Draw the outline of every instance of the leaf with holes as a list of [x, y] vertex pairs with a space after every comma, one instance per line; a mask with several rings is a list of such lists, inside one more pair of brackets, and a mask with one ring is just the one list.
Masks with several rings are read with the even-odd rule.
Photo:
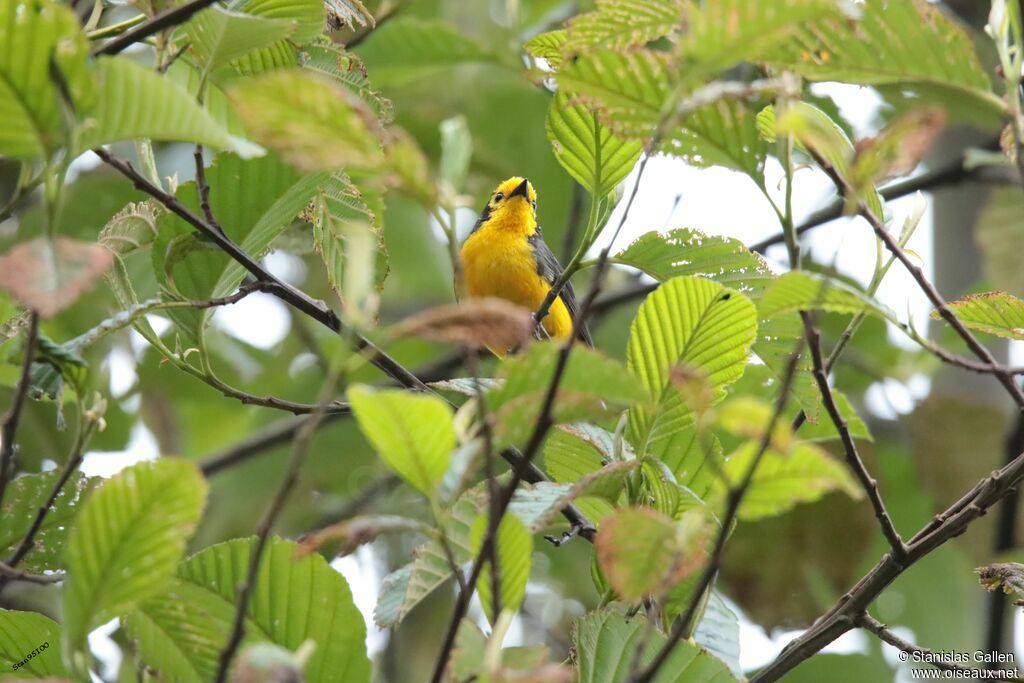
[[[659, 630], [649, 631], [647, 620], [639, 616], [629, 619], [614, 608], [606, 608], [592, 612], [574, 622], [572, 635], [574, 659], [579, 673], [579, 683], [627, 683], [630, 677], [630, 667], [635, 652], [640, 648], [640, 663], [647, 666], [667, 640]], [[734, 683], [740, 680], [732, 675], [726, 665], [705, 649], [684, 639], [675, 645], [664, 665], [653, 679], [651, 683], [689, 683], [695, 681], [706, 683]]]
[[7, 681], [15, 681], [27, 678], [42, 679], [64, 679], [68, 675], [61, 658], [60, 643], [61, 634], [60, 625], [43, 615], [31, 612], [0, 609], [0, 664], [5, 672], [14, 671], [13, 677], [3, 679]]
[[[706, 453], [694, 428], [693, 412], [685, 405], [670, 380], [673, 367], [684, 365], [704, 375], [717, 401], [723, 397], [727, 386], [739, 379], [748, 360], [751, 346], [757, 334], [757, 312], [749, 299], [736, 291], [709, 280], [691, 277], [675, 277], [662, 284], [640, 307], [631, 327], [627, 351], [627, 365], [657, 399], [656, 408], [638, 406], [630, 409], [628, 435], [638, 454], [653, 456], [663, 461], [677, 476], [679, 483], [689, 487], [700, 497], [707, 489], [712, 472], [703, 466], [712, 453]], [[696, 473], [702, 473], [699, 481], [695, 479]]]
[[[308, 639], [315, 645], [303, 671], [308, 683], [370, 683], [370, 664], [365, 653], [366, 625], [354, 604], [347, 581], [318, 554], [298, 558], [296, 543], [272, 537], [264, 550], [246, 614], [244, 645], [267, 641], [294, 652]], [[196, 683], [214, 680], [220, 655], [234, 621], [237, 587], [246, 577], [255, 539], [238, 539], [206, 548], [180, 564], [175, 577], [161, 593], [139, 604], [125, 619], [125, 630], [137, 643], [141, 659], [169, 680]]]
[[370, 108], [353, 92], [308, 70], [275, 70], [246, 80], [228, 90], [228, 96], [254, 140], [274, 151], [301, 170], [309, 171], [345, 169], [349, 171], [379, 169], [384, 162], [381, 140], [383, 132]]
[[[806, 443], [798, 443], [787, 453], [781, 453], [771, 448], [766, 450], [756, 469], [750, 486], [741, 503], [738, 515], [741, 520], [752, 521], [781, 514], [801, 503], [812, 502], [833, 491], [842, 491], [855, 500], [862, 498], [864, 494], [845, 464], [835, 459], [819, 447]], [[743, 444], [727, 459], [724, 470], [727, 479], [734, 487], [744, 478], [759, 449], [759, 442], [749, 441]]]
[[190, 142], [235, 152], [246, 157], [259, 155], [262, 151], [259, 147], [233, 136], [200, 107], [184, 88], [127, 58], [121, 57], [104, 57], [97, 61], [98, 93], [96, 107], [85, 109], [78, 133], [78, 151], [83, 151], [116, 141], [143, 138], [158, 140]]
[[860, 20], [838, 19], [799, 26], [791, 39], [777, 46], [764, 60], [777, 67], [793, 71], [813, 81], [835, 81], [868, 85], [897, 85], [915, 90], [926, 99], [951, 102], [967, 97], [990, 117], [1001, 117], [1006, 106], [992, 91], [990, 81], [976, 54], [969, 36], [940, 8], [924, 0], [907, 0], [903, 2], [870, 0], [859, 5]]
[[606, 48], [625, 51], [626, 48], [641, 46], [671, 34], [684, 25], [686, 17], [686, 4], [680, 0], [597, 0], [595, 10], [577, 15], [566, 23], [566, 37], [562, 52], [572, 54], [595, 48]]
[[203, 510], [208, 487], [195, 464], [179, 459], [160, 459], [140, 463], [126, 469], [105, 482], [88, 497], [75, 521], [67, 543], [66, 553], [68, 574], [63, 594], [65, 654], [78, 665], [78, 657], [86, 648], [86, 637], [92, 628], [126, 612], [136, 603], [160, 592], [168, 583]]
[[88, 243], [57, 235], [52, 241], [42, 236], [18, 245], [0, 257], [0, 289], [8, 292], [25, 305], [35, 310], [44, 318], [50, 318], [71, 305], [85, 292], [90, 290], [112, 263], [112, 254], [100, 245]]
[[157, 220], [164, 210], [162, 205], [153, 200], [148, 200], [143, 202], [130, 203], [108, 220], [100, 232], [98, 238], [99, 243], [118, 256], [123, 257], [149, 246], [158, 234]]
[[[79, 510], [83, 499], [95, 482], [76, 472], [67, 481], [50, 507], [35, 537], [33, 545], [20, 562], [18, 567], [31, 571], [55, 570], [63, 568], [62, 555], [69, 529]], [[4, 524], [0, 529], [0, 558], [6, 559], [12, 556], [31, 526], [41, 508], [48, 499], [60, 475], [57, 470], [49, 472], [21, 476], [11, 482], [0, 508], [0, 515], [4, 520]]]
[[[964, 325], [968, 328], [1009, 339], [1024, 340], [1024, 301], [1005, 292], [995, 291], [969, 295], [957, 301], [949, 302], [948, 307]], [[938, 311], [933, 311], [931, 315], [935, 319], [942, 319]]]
[[359, 57], [352, 53], [345, 51], [343, 47], [334, 43], [323, 44], [315, 43], [304, 47], [298, 55], [302, 67], [337, 83], [351, 90], [369, 105], [381, 122], [386, 123], [392, 119], [392, 103], [371, 86], [364, 63]]
[[65, 5], [47, 0], [1, 0], [0, 5], [0, 44], [5, 48], [0, 55], [0, 146], [0, 156], [22, 159], [43, 157], [65, 143], [65, 132], [57, 90], [49, 72], [50, 56], [54, 58], [77, 106], [89, 106], [94, 96], [92, 77], [86, 62], [89, 49], [75, 14]]
[[363, 433], [389, 467], [404, 480], [429, 498], [437, 497], [437, 489], [449, 466], [451, 454], [456, 444], [452, 408], [440, 398], [401, 390], [375, 390], [363, 385], [355, 385], [348, 389], [348, 397], [355, 417]]
[[[500, 581], [500, 602], [502, 610], [518, 611], [526, 595], [526, 588], [532, 564], [533, 540], [531, 534], [516, 516], [507, 514], [502, 517], [497, 531], [495, 545]], [[498, 616], [493, 611], [492, 574], [493, 568], [488, 560], [478, 579], [476, 588], [482, 607], [493, 624]], [[488, 518], [486, 513], [477, 517], [471, 529], [470, 541], [474, 556], [479, 555], [488, 527]]]
[[560, 90], [552, 99], [547, 120], [547, 134], [557, 159], [564, 169], [596, 199], [606, 197], [626, 177], [638, 159], [643, 147], [639, 142], [621, 140], [604, 127], [598, 120], [596, 113], [584, 105], [572, 103], [571, 96]]

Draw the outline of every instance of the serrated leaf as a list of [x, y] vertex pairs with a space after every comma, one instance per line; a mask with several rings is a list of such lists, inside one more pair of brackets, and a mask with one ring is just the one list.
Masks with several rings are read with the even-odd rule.
[[348, 89], [307, 70], [286, 69], [269, 72], [250, 79], [245, 79], [228, 91], [228, 96], [254, 140], [274, 151], [301, 170], [312, 171], [337, 169], [358, 170], [378, 169], [384, 162], [381, 141], [382, 132], [376, 118], [363, 101]]
[[168, 583], [203, 510], [208, 486], [194, 463], [178, 459], [160, 459], [131, 466], [107, 481], [89, 496], [76, 519], [68, 540], [66, 552], [68, 574], [64, 589], [64, 639], [66, 656], [77, 662], [77, 654], [85, 650], [87, 634], [93, 627], [125, 612], [138, 602], [159, 593]]
[[355, 417], [363, 433], [391, 469], [404, 480], [429, 498], [437, 497], [437, 488], [447, 471], [456, 441], [452, 411], [449, 405], [436, 396], [420, 395], [400, 390], [374, 390], [364, 385], [356, 385], [348, 389], [348, 397]]
[[[314, 683], [369, 683], [370, 665], [365, 653], [365, 627], [344, 577], [329, 566], [320, 554], [298, 557], [295, 543], [272, 537], [266, 546], [247, 611], [243, 644], [271, 642], [293, 652], [307, 639], [316, 644], [304, 668], [305, 680]], [[180, 564], [176, 576], [162, 593], [140, 604], [125, 620], [125, 629], [137, 642], [142, 660], [162, 673], [169, 680], [200, 683], [214, 679], [220, 653], [227, 640], [234, 617], [237, 586], [245, 579], [255, 539], [239, 539], [208, 547]]]
[[56, 61], [74, 99], [87, 105], [91, 103], [92, 77], [87, 68], [88, 46], [76, 17], [69, 7], [49, 0], [3, 0], [0, 4], [0, 42], [5, 48], [0, 55], [0, 130], [0, 156], [22, 159], [41, 157], [53, 151], [65, 143], [65, 133], [57, 91], [49, 72], [51, 54]]
[[[94, 482], [76, 472], [67, 481], [50, 508], [35, 536], [33, 545], [18, 566], [30, 571], [54, 570], [63, 568], [62, 555], [69, 529], [81, 506], [81, 501]], [[21, 476], [10, 483], [0, 510], [4, 523], [0, 530], [0, 558], [10, 558], [31, 526], [40, 509], [49, 497], [61, 473], [55, 471]]]
[[392, 103], [371, 86], [363, 60], [353, 53], [345, 51], [343, 47], [334, 43], [315, 43], [304, 47], [299, 55], [303, 68], [313, 71], [350, 89], [372, 108], [377, 117], [385, 124], [392, 119]]
[[[487, 392], [487, 403], [490, 417], [494, 423], [495, 444], [501, 446], [522, 443], [529, 437], [541, 409], [557, 363], [558, 346], [548, 343], [532, 344], [524, 353], [504, 360], [499, 371], [499, 378], [504, 380], [501, 386]], [[555, 423], [575, 421], [607, 412], [609, 404], [627, 405], [647, 402], [650, 396], [643, 386], [624, 366], [594, 350], [580, 346], [572, 349], [553, 406]]]
[[897, 84], [905, 88], [917, 89], [929, 99], [954, 100], [966, 97], [995, 116], [1001, 116], [1004, 105], [991, 91], [990, 81], [979, 61], [968, 35], [939, 8], [923, 0], [888, 2], [884, 0], [870, 0], [859, 5], [860, 20], [839, 19], [798, 26], [796, 34], [765, 57], [765, 61], [816, 81], [836, 81], [869, 85]]
[[675, 524], [672, 519], [650, 508], [621, 508], [603, 519], [595, 543], [595, 553], [602, 570], [609, 583], [619, 596], [628, 601], [635, 601], [660, 593], [676, 580], [668, 578], [678, 560]]
[[[993, 291], [977, 294], [969, 295], [957, 301], [949, 302], [948, 306], [962, 323], [969, 328], [1008, 339], [1024, 340], [1024, 301], [1006, 292]], [[942, 319], [937, 310], [931, 313], [934, 319]]]
[[758, 305], [758, 312], [762, 318], [770, 318], [779, 314], [803, 310], [823, 310], [827, 312], [853, 314], [867, 312], [896, 322], [896, 315], [863, 292], [841, 281], [808, 271], [794, 271], [780, 275], [767, 290]]
[[[841, 491], [854, 499], [861, 499], [863, 493], [846, 466], [816, 446], [806, 443], [798, 443], [786, 455], [771, 448], [766, 450], [756, 469], [750, 486], [740, 505], [738, 516], [741, 520], [751, 521], [781, 514], [801, 503], [814, 502], [831, 491]], [[734, 487], [743, 479], [759, 449], [758, 441], [748, 441], [741, 445], [726, 461], [724, 470], [727, 479]]]
[[[516, 516], [505, 514], [501, 519], [497, 530], [495, 546], [499, 571], [502, 609], [517, 612], [525, 597], [527, 584], [532, 564], [533, 540], [531, 534]], [[476, 588], [482, 606], [492, 624], [498, 616], [493, 611], [492, 579], [491, 574], [493, 569], [488, 561], [480, 574]], [[477, 517], [471, 529], [470, 540], [474, 555], [479, 554], [488, 526], [488, 515], [484, 514]]]
[[365, 61], [376, 82], [397, 85], [422, 76], [426, 72], [465, 63], [496, 61], [495, 55], [445, 22], [411, 17], [399, 17], [376, 28], [359, 48], [359, 53]]
[[50, 318], [74, 303], [85, 292], [92, 288], [95, 283], [112, 264], [112, 254], [100, 245], [88, 243], [62, 236], [51, 239], [42, 236], [17, 245], [0, 257], [0, 289], [8, 292], [26, 306], [35, 310], [44, 318]]
[[140, 250], [150, 245], [158, 234], [157, 220], [164, 210], [162, 206], [153, 199], [142, 202], [131, 202], [110, 219], [99, 233], [98, 242], [114, 254], [123, 257]]
[[[656, 398], [656, 408], [632, 407], [629, 413], [628, 437], [639, 455], [652, 455], [663, 461], [676, 475], [678, 483], [687, 486], [700, 496], [706, 491], [711, 474], [703, 465], [714, 453], [706, 453], [693, 425], [693, 413], [682, 401], [670, 380], [670, 371], [680, 364], [703, 374], [715, 394], [714, 400], [721, 400], [726, 387], [741, 377], [757, 332], [757, 314], [753, 304], [744, 295], [709, 280], [691, 277], [675, 277], [664, 283], [643, 302], [633, 322], [627, 347], [627, 364]], [[695, 477], [700, 471], [704, 473], [699, 481]]]
[[742, 102], [731, 100], [720, 100], [698, 108], [683, 118], [678, 129], [670, 133], [661, 150], [680, 156], [690, 164], [699, 167], [722, 166], [746, 173], [760, 186], [764, 185], [763, 168], [769, 149], [758, 133], [754, 113]]
[[562, 57], [562, 48], [567, 38], [566, 30], [559, 29], [540, 34], [531, 39], [524, 44], [524, 50], [535, 58], [544, 59], [552, 68], [557, 69], [561, 65]]
[[687, 17], [686, 4], [680, 0], [597, 0], [595, 10], [577, 15], [566, 23], [566, 37], [562, 50], [566, 53], [576, 53], [595, 48], [606, 48], [623, 51], [627, 48], [645, 45], [654, 40], [667, 36], [683, 25]]
[[297, 29], [296, 23], [287, 19], [274, 19], [263, 16], [232, 11], [213, 5], [197, 14], [182, 27], [189, 43], [189, 49], [195, 53], [202, 71], [208, 73], [252, 51], [263, 48], [286, 38]]
[[301, 46], [320, 37], [324, 32], [326, 25], [326, 12], [325, 3], [321, 0], [241, 0], [234, 9], [238, 11], [264, 18], [282, 20], [295, 24], [295, 29], [289, 40]]
[[[643, 617], [626, 618], [613, 607], [593, 611], [575, 622], [573, 628], [574, 659], [579, 673], [579, 683], [628, 683], [632, 659], [639, 645], [641, 665], [648, 665], [667, 640], [657, 629], [650, 633], [650, 638], [644, 643], [648, 633], [647, 622]], [[732, 683], [738, 681], [729, 671], [726, 665], [706, 650], [682, 639], [673, 649], [671, 654], [654, 678], [652, 683], [690, 683], [694, 681], [705, 683]]]
[[0, 609], [0, 664], [5, 672], [13, 672], [13, 676], [4, 680], [20, 680], [24, 678], [43, 679], [49, 678], [60, 679], [67, 677], [67, 672], [63, 664], [60, 651], [61, 626], [43, 615], [31, 612]]
[[79, 126], [78, 149], [83, 151], [116, 141], [143, 138], [158, 140], [190, 142], [235, 152], [246, 157], [259, 155], [263, 151], [257, 146], [232, 136], [205, 111], [182, 87], [129, 59], [117, 56], [100, 58], [97, 62], [98, 94], [97, 105], [86, 113]]
[[596, 199], [606, 197], [626, 177], [640, 156], [642, 145], [638, 142], [619, 139], [602, 125], [593, 111], [581, 104], [574, 104], [567, 93], [559, 90], [552, 99], [548, 114], [546, 127], [555, 155], [562, 167]]

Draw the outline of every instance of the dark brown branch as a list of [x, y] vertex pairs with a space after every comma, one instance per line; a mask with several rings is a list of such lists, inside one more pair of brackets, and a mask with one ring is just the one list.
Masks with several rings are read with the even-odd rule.
[[[224, 234], [195, 214], [177, 199], [152, 183], [125, 161], [112, 156], [106, 150], [99, 148], [93, 151], [106, 163], [132, 181], [136, 188], [155, 198], [168, 209], [208, 237], [222, 250], [242, 266], [259, 282], [273, 283], [276, 289], [275, 296], [335, 332], [340, 333], [342, 329], [341, 321], [334, 312], [321, 301], [315, 301], [304, 293], [272, 275]], [[407, 388], [428, 390], [421, 380], [390, 356], [363, 336], [353, 333], [357, 350], [365, 353], [369, 361]]]
[[710, 587], [720, 567], [727, 539], [739, 512], [740, 505], [752, 482], [755, 472], [770, 444], [776, 426], [786, 408], [790, 395], [790, 390], [799, 358], [799, 348], [791, 356], [784, 372], [771, 418], [762, 436], [756, 453], [739, 484], [729, 488], [725, 510], [713, 548], [685, 609], [675, 622], [665, 642], [648, 665], [629, 683], [651, 683], [682, 638], [688, 637], [704, 594]]
[[50, 574], [37, 574], [33, 573], [13, 567], [0, 561], [0, 575], [9, 581], [31, 583], [45, 585], [57, 583], [61, 582], [65, 580], [65, 576], [64, 572], [58, 572]]
[[223, 235], [225, 233], [213, 214], [210, 202], [210, 188], [206, 180], [203, 150], [202, 145], [196, 144], [194, 151], [196, 188], [199, 197], [200, 205], [207, 222], [211, 226]]
[[848, 464], [854, 472], [872, 505], [876, 518], [896, 560], [901, 561], [906, 555], [906, 547], [896, 529], [880, 495], [877, 480], [870, 475], [850, 433], [846, 419], [841, 414], [829, 383], [821, 350], [820, 334], [806, 312], [801, 312], [805, 333], [813, 364], [813, 372], [825, 407], [840, 437]]
[[29, 321], [21, 370], [10, 408], [7, 412], [0, 427], [0, 504], [2, 504], [8, 483], [13, 479], [15, 467], [14, 459], [16, 434], [22, 410], [27, 396], [32, 364], [37, 346], [39, 317], [37, 312], [33, 311], [29, 315]]
[[115, 55], [134, 44], [140, 42], [162, 30], [176, 26], [185, 22], [198, 12], [214, 4], [218, 0], [192, 0], [192, 1], [164, 11], [149, 20], [126, 32], [114, 39], [92, 50], [92, 56], [109, 55]]

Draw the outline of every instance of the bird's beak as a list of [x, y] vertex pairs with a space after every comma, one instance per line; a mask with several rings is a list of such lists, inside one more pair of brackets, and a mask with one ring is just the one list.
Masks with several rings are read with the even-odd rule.
[[509, 198], [519, 196], [529, 200], [529, 195], [528, 190], [529, 182], [526, 178], [509, 194]]

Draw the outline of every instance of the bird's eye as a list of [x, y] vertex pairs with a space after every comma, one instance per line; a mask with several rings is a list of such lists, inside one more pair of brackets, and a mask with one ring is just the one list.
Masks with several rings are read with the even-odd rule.
[[534, 212], [536, 212], [537, 208], [537, 204], [536, 200], [532, 200], [531, 202]]
[[499, 192], [494, 195], [494, 201], [495, 203], [499, 202], [503, 200], [505, 195], [503, 193]]

